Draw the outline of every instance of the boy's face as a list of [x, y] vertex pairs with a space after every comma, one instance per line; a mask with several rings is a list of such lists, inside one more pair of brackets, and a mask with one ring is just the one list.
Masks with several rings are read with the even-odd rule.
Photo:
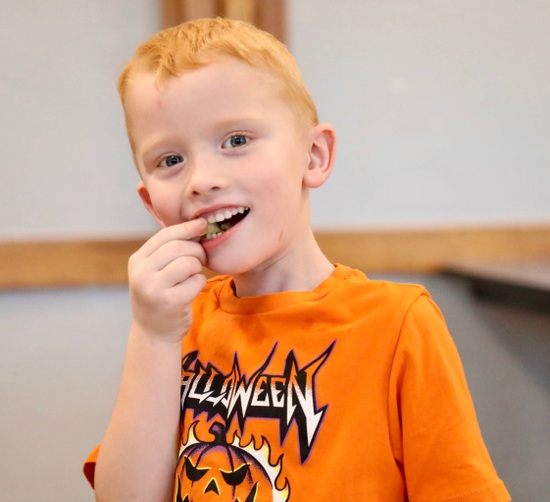
[[153, 74], [141, 73], [132, 76], [126, 100], [126, 113], [132, 137], [135, 158], [142, 180], [138, 190], [147, 208], [163, 227], [200, 217], [223, 220], [213, 232], [224, 230], [220, 235], [201, 240], [208, 257], [208, 267], [219, 273], [242, 274], [288, 257], [304, 238], [309, 228], [308, 175], [311, 162], [312, 139], [315, 128], [301, 123], [279, 97], [272, 77], [237, 60], [223, 57], [204, 67], [157, 83]]

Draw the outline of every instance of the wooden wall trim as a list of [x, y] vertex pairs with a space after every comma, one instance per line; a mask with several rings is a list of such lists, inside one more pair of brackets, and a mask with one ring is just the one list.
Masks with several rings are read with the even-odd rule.
[[[452, 264], [468, 262], [550, 262], [550, 224], [547, 225], [489, 228], [465, 228], [443, 229], [371, 230], [342, 232], [334, 231], [315, 232], [319, 244], [331, 261], [343, 263], [365, 271], [412, 272], [438, 272]], [[109, 239], [73, 241], [0, 242], [0, 290], [28, 288], [123, 285], [127, 280], [127, 259], [145, 241], [146, 236], [126, 239]]]
[[550, 260], [550, 224], [548, 225], [504, 227], [477, 227], [366, 231], [362, 232], [322, 233], [318, 235], [318, 241], [327, 256], [334, 261], [340, 261], [356, 268], [367, 271], [425, 272], [430, 273], [439, 272], [452, 265], [473, 262], [504, 262], [546, 261]]
[[127, 262], [130, 255], [142, 245], [144, 239], [123, 240], [48, 241], [40, 242], [14, 242], [0, 243], [0, 289], [59, 287], [90, 286], [103, 286], [127, 283]]
[[272, 34], [284, 43], [286, 35], [286, 0], [161, 0], [162, 23], [164, 27], [170, 27], [186, 21], [204, 17], [213, 17], [220, 16], [247, 21]]

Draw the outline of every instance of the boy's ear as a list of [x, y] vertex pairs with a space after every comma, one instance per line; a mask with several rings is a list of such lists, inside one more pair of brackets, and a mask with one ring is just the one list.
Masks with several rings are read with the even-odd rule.
[[308, 168], [304, 175], [304, 185], [310, 188], [318, 188], [327, 180], [332, 171], [335, 159], [336, 151], [336, 136], [334, 128], [331, 124], [325, 123], [320, 123], [313, 128], [311, 132], [311, 143]]
[[148, 211], [154, 218], [161, 227], [165, 227], [166, 226], [163, 221], [154, 208], [150, 195], [147, 189], [142, 181], [140, 181], [137, 187], [137, 191], [145, 207]]

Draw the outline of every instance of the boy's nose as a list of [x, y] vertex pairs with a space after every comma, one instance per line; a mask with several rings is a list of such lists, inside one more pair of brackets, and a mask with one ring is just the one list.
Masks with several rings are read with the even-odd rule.
[[188, 183], [186, 189], [187, 195], [191, 197], [195, 197], [208, 194], [221, 189], [227, 186], [227, 178], [212, 159], [205, 158], [203, 161], [195, 161], [192, 165], [188, 166]]

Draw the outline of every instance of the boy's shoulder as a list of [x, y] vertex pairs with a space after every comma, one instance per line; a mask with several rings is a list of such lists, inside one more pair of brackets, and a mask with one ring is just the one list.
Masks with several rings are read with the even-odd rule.
[[352, 297], [357, 294], [359, 297], [372, 296], [378, 299], [396, 300], [401, 301], [413, 300], [418, 297], [425, 296], [430, 297], [429, 293], [422, 284], [397, 282], [385, 279], [373, 279], [363, 272], [343, 265], [338, 265], [336, 270], [341, 272], [339, 274], [342, 289], [346, 291]]

